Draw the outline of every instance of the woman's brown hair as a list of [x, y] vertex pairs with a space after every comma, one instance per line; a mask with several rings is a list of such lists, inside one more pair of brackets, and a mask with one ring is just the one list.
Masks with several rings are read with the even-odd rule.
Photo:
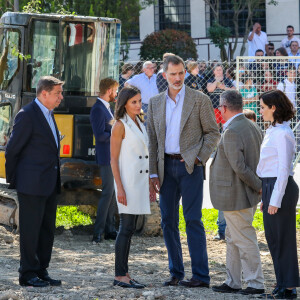
[[[133, 86], [125, 86], [120, 92], [117, 98], [117, 101], [115, 109], [115, 115], [114, 113], [115, 120], [119, 120], [124, 117], [126, 113], [126, 109], [125, 106], [129, 100], [138, 94], [141, 94], [140, 90], [137, 88]], [[143, 122], [142, 117], [141, 115], [138, 115], [138, 119], [139, 118], [141, 122]]]
[[275, 110], [273, 114], [274, 122], [273, 120], [272, 124], [274, 127], [277, 122], [281, 124], [285, 121], [289, 121], [291, 119], [295, 116], [295, 111], [294, 107], [292, 103], [289, 99], [282, 91], [278, 90], [272, 90], [264, 93], [259, 97], [263, 102], [266, 105], [270, 108], [274, 105], [276, 109]]

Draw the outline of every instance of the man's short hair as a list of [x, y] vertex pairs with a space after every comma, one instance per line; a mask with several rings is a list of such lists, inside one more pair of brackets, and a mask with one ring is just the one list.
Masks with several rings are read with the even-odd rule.
[[64, 81], [62, 81], [52, 76], [42, 76], [38, 82], [37, 84], [36, 91], [36, 95], [39, 96], [43, 90], [48, 91], [46, 92], [51, 92], [55, 86], [64, 84]]
[[257, 49], [255, 52], [255, 54], [259, 52], [265, 53], [264, 52], [262, 49]]
[[125, 74], [129, 71], [134, 69], [134, 66], [130, 63], [125, 63], [122, 67], [121, 73], [124, 74]]
[[185, 69], [185, 64], [182, 58], [176, 55], [172, 55], [174, 56], [168, 56], [164, 59], [163, 64], [163, 71], [166, 72], [167, 72], [169, 64], [172, 63], [170, 64], [177, 65], [182, 64]]
[[152, 61], [147, 61], [143, 63], [143, 69], [145, 69], [148, 65], [152, 65], [153, 64]]
[[257, 117], [254, 111], [250, 109], [243, 109], [243, 113], [247, 119], [251, 120], [255, 122], [256, 122], [257, 118]]
[[294, 40], [296, 41], [291, 41], [290, 46], [294, 43], [297, 43], [298, 47], [299, 45], [298, 41]]
[[168, 56], [173, 56], [176, 54], [170, 53], [164, 53], [163, 56], [163, 60]]
[[287, 28], [288, 30], [288, 28], [292, 28], [294, 31], [294, 27], [292, 25], [288, 25]]
[[115, 80], [111, 78], [105, 78], [101, 80], [99, 85], [99, 89], [100, 95], [105, 95], [107, 91], [117, 85], [118, 85], [118, 82]]
[[290, 64], [288, 68], [288, 72], [291, 71], [296, 71], [296, 68], [294, 64]]
[[227, 90], [222, 93], [220, 97], [220, 102], [224, 105], [231, 111], [237, 112], [238, 111], [242, 111], [243, 107], [243, 99], [241, 93], [236, 90]]

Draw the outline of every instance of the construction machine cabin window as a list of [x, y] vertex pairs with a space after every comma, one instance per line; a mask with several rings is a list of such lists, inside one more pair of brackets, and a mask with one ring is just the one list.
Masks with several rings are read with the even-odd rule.
[[35, 93], [36, 86], [41, 76], [46, 76], [50, 75], [52, 76], [59, 77], [60, 73], [59, 66], [59, 49], [58, 45], [59, 33], [59, 26], [58, 22], [50, 22], [34, 20], [32, 24], [31, 33], [31, 50], [30, 52], [31, 58], [28, 64], [29, 71], [28, 69], [30, 84], [30, 90]]
[[73, 95], [96, 96], [99, 91], [99, 85], [101, 78], [110, 77], [117, 79], [118, 75], [118, 64], [119, 56], [114, 55], [119, 51], [120, 37], [118, 24], [101, 22], [90, 22], [86, 23], [80, 22], [62, 22], [63, 43], [62, 52], [62, 64], [61, 66], [62, 78], [65, 82], [64, 89], [67, 95]]
[[12, 29], [0, 28], [0, 51], [1, 55], [0, 60], [0, 90], [6, 90], [14, 76], [16, 75], [19, 67], [20, 61], [19, 57], [20, 53], [20, 34], [18, 30]]
[[9, 127], [11, 116], [11, 104], [7, 103], [1, 103], [0, 106], [0, 147], [4, 147], [7, 144], [9, 136]]

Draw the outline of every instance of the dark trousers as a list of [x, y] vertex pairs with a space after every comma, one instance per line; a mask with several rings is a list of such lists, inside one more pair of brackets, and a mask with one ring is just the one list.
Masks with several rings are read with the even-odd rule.
[[220, 211], [219, 209], [218, 213], [218, 217], [217, 221], [218, 231], [219, 235], [225, 236], [226, 222], [223, 211]]
[[102, 191], [101, 196], [98, 203], [97, 214], [96, 220], [94, 226], [94, 237], [99, 238], [102, 234], [106, 233], [107, 234], [111, 232], [115, 231], [114, 218], [115, 213], [117, 208], [116, 203], [114, 185], [114, 180], [112, 172], [110, 165], [100, 165], [100, 175], [102, 179]]
[[27, 280], [37, 276], [48, 275], [47, 269], [51, 258], [54, 237], [57, 203], [56, 196], [56, 191], [47, 197], [27, 195], [18, 192], [19, 208], [20, 238], [20, 269], [19, 267], [20, 278]]
[[297, 253], [296, 228], [296, 207], [299, 194], [299, 190], [297, 185], [292, 177], [289, 177], [288, 182], [281, 205], [276, 214], [270, 215], [267, 211], [276, 180], [276, 178], [262, 178], [262, 186], [263, 216], [265, 231], [265, 235], [272, 258], [277, 282], [277, 286], [285, 288], [299, 286], [299, 271]]
[[179, 279], [184, 278], [184, 267], [183, 263], [179, 229], [179, 205], [180, 197], [182, 196], [183, 213], [186, 223], [186, 229], [187, 239], [191, 261], [193, 278], [200, 280], [206, 283], [210, 282], [205, 232], [201, 217], [202, 219], [203, 181], [203, 167], [199, 166], [195, 166], [193, 173], [189, 174], [186, 170], [185, 163], [178, 160], [174, 160], [165, 156], [164, 180], [160, 190], [160, 206], [162, 219], [161, 223], [165, 242], [167, 248], [169, 260], [169, 268], [171, 275]]
[[115, 276], [126, 276], [126, 273], [128, 273], [128, 260], [132, 236], [136, 228], [136, 224], [138, 217], [137, 215], [125, 214], [120, 214], [120, 222], [118, 234], [116, 239], [115, 248]]

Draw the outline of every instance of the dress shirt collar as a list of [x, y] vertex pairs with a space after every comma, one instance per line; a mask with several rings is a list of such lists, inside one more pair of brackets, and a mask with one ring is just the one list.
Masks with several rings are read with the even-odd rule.
[[298, 50], [296, 54], [293, 54], [290, 50], [288, 53], [289, 56], [299, 56], [300, 54]]
[[[176, 99], [176, 103], [182, 99], [184, 99], [185, 95], [185, 86], [184, 84], [180, 91], [176, 96], [175, 99]], [[166, 99], [174, 102], [172, 98], [169, 95], [169, 87], [166, 91]]]
[[36, 103], [42, 111], [44, 115], [48, 116], [49, 115], [51, 114], [53, 110], [50, 110], [42, 104], [38, 98], [35, 98], [35, 101]]
[[154, 78], [154, 73], [150, 78], [144, 73], [145, 72], [141, 73], [144, 77], [146, 79], [150, 81]]
[[226, 122], [223, 126], [223, 131], [225, 131], [228, 126], [234, 119], [240, 115], [244, 114], [243, 113], [239, 113], [235, 115], [228, 120]]
[[271, 125], [270, 126], [267, 130], [269, 131], [273, 129], [275, 129], [279, 127], [285, 126], [290, 127], [290, 123], [292, 122], [288, 121], [283, 121], [283, 123], [276, 123], [275, 126]]
[[99, 99], [105, 106], [108, 110], [110, 110], [110, 106], [109, 102], [105, 101], [106, 100], [99, 98], [101, 97], [98, 97], [98, 101]]

